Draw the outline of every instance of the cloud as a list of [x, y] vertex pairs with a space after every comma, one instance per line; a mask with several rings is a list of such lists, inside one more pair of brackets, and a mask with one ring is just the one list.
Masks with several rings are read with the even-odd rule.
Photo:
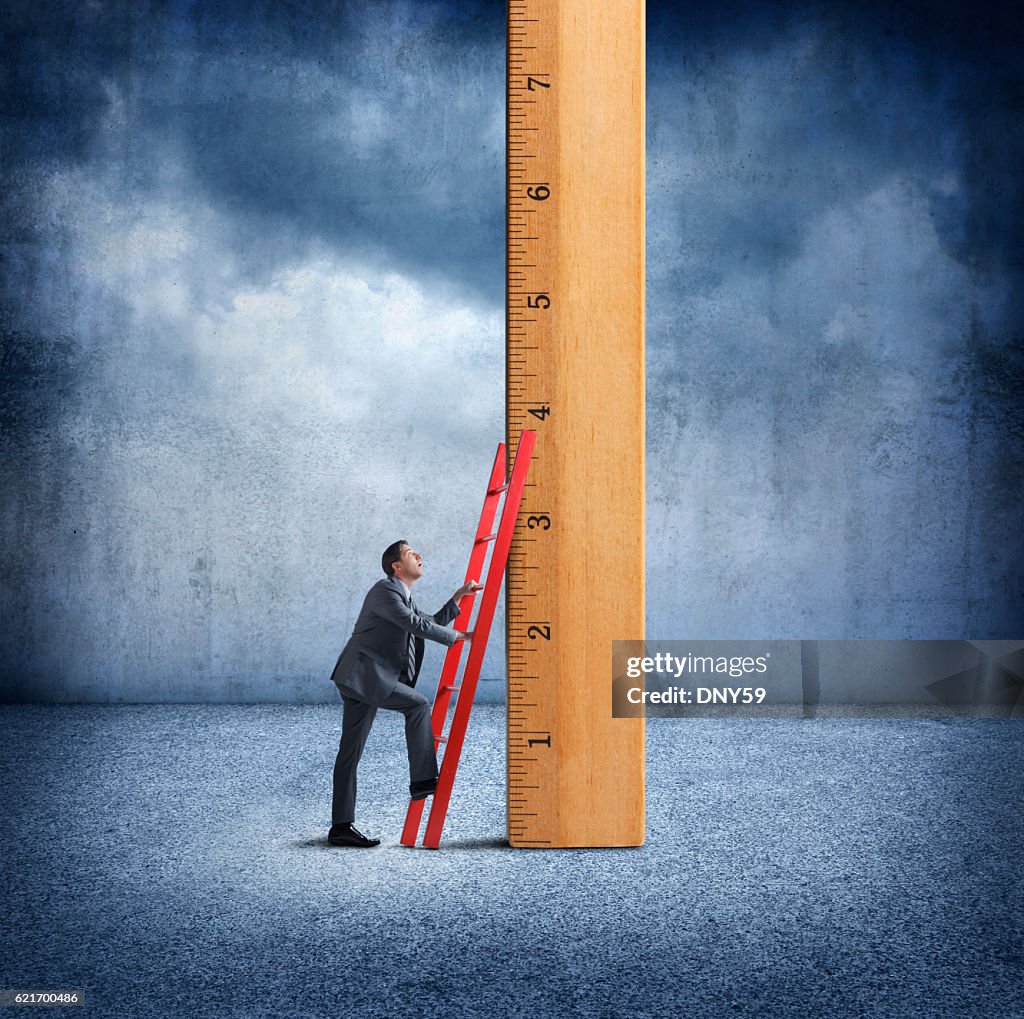
[[[122, 205], [111, 201], [110, 180], [81, 171], [54, 175], [44, 200], [51, 213], [67, 225], [65, 261], [80, 308], [95, 308], [99, 319], [116, 304], [131, 325], [122, 340], [120, 372], [129, 358], [141, 375], [176, 365], [189, 380], [188, 398], [220, 406], [227, 421], [251, 411], [285, 417], [312, 415], [346, 424], [367, 422], [385, 400], [396, 405], [392, 416], [401, 427], [417, 419], [428, 429], [444, 419], [474, 426], [494, 414], [481, 413], [481, 406], [501, 404], [502, 311], [459, 300], [452, 290], [437, 290], [397, 271], [380, 269], [340, 255], [315, 238], [308, 241], [296, 259], [259, 283], [250, 280], [233, 246], [231, 217], [196, 199], [179, 175], [168, 174], [178, 185]], [[50, 313], [59, 317], [63, 295], [52, 295], [57, 303]]]
[[[157, 676], [171, 677], [160, 696], [225, 698], [275, 695], [274, 676], [286, 676], [289, 698], [317, 696], [301, 677], [327, 672], [385, 544], [404, 534], [424, 551], [429, 567], [422, 599], [440, 604], [460, 582], [484, 482], [503, 426], [503, 314], [448, 288], [344, 256], [313, 236], [271, 275], [255, 280], [236, 250], [233, 218], [197, 195], [170, 144], [160, 151], [161, 179], [126, 202], [116, 186], [117, 164], [55, 170], [40, 192], [40, 219], [60, 242], [60, 285], [39, 289], [29, 317], [43, 338], [70, 328], [75, 340], [53, 351], [76, 369], [62, 391], [44, 390], [49, 422], [31, 430], [13, 469], [7, 509], [35, 514], [35, 525], [21, 547], [8, 549], [11, 582], [4, 595], [17, 612], [33, 606], [16, 651], [6, 652], [12, 677], [63, 677], [77, 696], [152, 696]], [[491, 651], [501, 654], [500, 625]]]
[[479, 301], [501, 301], [503, 205], [503, 70], [499, 19], [488, 5], [449, 6], [398, 0], [377, 4], [319, 5], [290, 16], [275, 7], [247, 19], [216, 3], [200, 13], [168, 9], [140, 19], [111, 19], [100, 4], [74, 11], [78, 32], [71, 47], [58, 18], [42, 19], [22, 11], [10, 49], [16, 72], [12, 100], [18, 112], [8, 149], [31, 175], [36, 167], [102, 163], [121, 166], [122, 178], [114, 192], [122, 202], [155, 187], [166, 168], [161, 156], [170, 147], [205, 201], [232, 221], [241, 269], [256, 277], [271, 275], [311, 239], [366, 264], [465, 288]]
[[258, 11], [217, 4], [131, 16], [102, 4], [71, 5], [43, 16], [26, 5], [9, 14], [9, 187], [0, 198], [11, 229], [4, 282], [5, 454], [11, 482], [5, 493], [6, 546], [4, 608], [25, 625], [5, 636], [4, 659], [11, 678], [83, 697], [310, 697], [303, 678], [328, 672], [384, 544], [405, 535], [428, 556], [423, 602], [442, 601], [460, 581], [484, 481], [503, 429], [502, 200], [503, 104], [500, 11], [488, 4], [395, 3], [270, 6]]

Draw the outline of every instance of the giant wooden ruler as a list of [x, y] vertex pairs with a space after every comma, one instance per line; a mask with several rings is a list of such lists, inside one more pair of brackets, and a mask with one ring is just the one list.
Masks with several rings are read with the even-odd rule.
[[513, 847], [638, 846], [644, 840], [644, 719], [612, 717], [611, 640], [644, 637], [644, 0], [508, 0], [507, 241], [507, 428], [510, 454], [524, 428], [537, 429], [536, 447], [509, 561], [507, 585], [508, 719], [508, 838]]

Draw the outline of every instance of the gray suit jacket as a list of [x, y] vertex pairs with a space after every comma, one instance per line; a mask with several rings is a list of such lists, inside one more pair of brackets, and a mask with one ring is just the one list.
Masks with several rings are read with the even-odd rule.
[[342, 693], [374, 705], [380, 705], [397, 687], [402, 670], [407, 667], [408, 634], [413, 633], [416, 644], [415, 674], [410, 678], [414, 686], [423, 656], [423, 637], [451, 646], [456, 640], [456, 631], [446, 625], [458, 617], [458, 604], [450, 599], [434, 616], [423, 613], [413, 604], [409, 590], [400, 579], [393, 577], [379, 580], [367, 594], [350, 638], [341, 652], [331, 677]]

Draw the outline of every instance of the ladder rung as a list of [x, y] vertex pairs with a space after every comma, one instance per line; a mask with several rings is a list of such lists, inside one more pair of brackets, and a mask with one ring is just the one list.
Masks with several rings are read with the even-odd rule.
[[494, 533], [477, 539], [476, 544], [478, 544], [492, 541], [496, 539], [497, 535], [498, 534]]
[[446, 684], [440, 687], [441, 692], [448, 691], [457, 691], [461, 688], [459, 684], [451, 685]]
[[508, 482], [502, 485], [493, 489], [490, 489], [487, 494], [490, 495], [494, 495], [499, 494], [506, 491], [509, 487]]
[[449, 737], [445, 736], [435, 735], [434, 738], [435, 742], [443, 743], [447, 743]]

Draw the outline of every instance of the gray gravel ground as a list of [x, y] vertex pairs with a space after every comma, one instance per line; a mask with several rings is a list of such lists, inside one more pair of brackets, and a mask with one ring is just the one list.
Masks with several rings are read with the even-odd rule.
[[648, 723], [648, 840], [637, 850], [512, 851], [504, 842], [504, 708], [477, 707], [440, 852], [399, 847], [406, 777], [400, 717], [379, 714], [361, 769], [359, 826], [385, 840], [375, 851], [328, 847], [330, 773], [340, 727], [340, 706], [7, 706], [2, 708], [3, 860], [2, 988], [85, 988], [85, 1008], [45, 1010], [44, 1015], [276, 1017], [318, 1016], [763, 1016], [1024, 1017], [1024, 725], [1018, 720], [779, 719], [766, 721], [651, 719]]

